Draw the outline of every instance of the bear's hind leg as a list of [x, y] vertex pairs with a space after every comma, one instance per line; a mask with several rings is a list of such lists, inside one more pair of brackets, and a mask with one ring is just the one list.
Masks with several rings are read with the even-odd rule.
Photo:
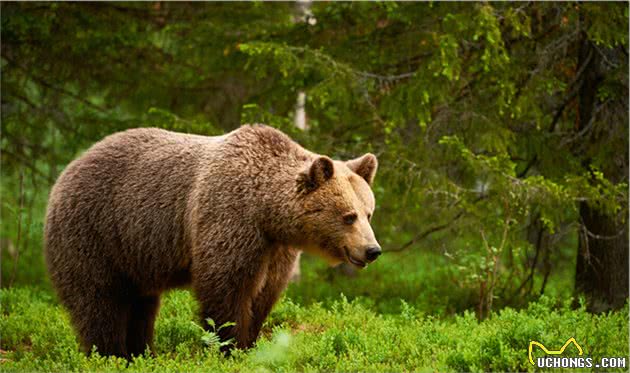
[[85, 352], [89, 354], [95, 345], [98, 353], [102, 356], [114, 356], [127, 358], [129, 357], [126, 346], [127, 332], [127, 322], [129, 318], [129, 305], [104, 297], [99, 297], [93, 300], [91, 304], [87, 304], [82, 308], [74, 307], [71, 310], [71, 315], [80, 337], [82, 347]]
[[127, 336], [127, 351], [130, 357], [142, 355], [148, 346], [153, 352], [153, 343], [154, 323], [159, 307], [159, 296], [146, 296], [134, 298], [131, 303], [130, 314], [127, 325], [126, 338]]

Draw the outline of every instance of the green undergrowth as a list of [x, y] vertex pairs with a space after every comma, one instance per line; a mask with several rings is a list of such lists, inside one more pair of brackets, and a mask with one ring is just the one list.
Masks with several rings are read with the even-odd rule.
[[361, 298], [379, 313], [396, 313], [400, 311], [401, 299], [418, 309], [438, 315], [449, 314], [464, 310], [475, 301], [476, 294], [468, 289], [455, 286], [455, 274], [444, 256], [420, 252], [390, 253], [386, 252], [366, 269], [357, 272], [350, 276], [343, 275], [318, 258], [304, 254], [301, 260], [301, 281], [291, 284], [287, 290], [287, 296], [299, 304], [308, 305], [321, 301], [326, 305], [337, 301], [341, 292], [350, 300]]
[[[467, 284], [462, 281], [465, 274], [459, 271], [448, 256], [426, 250], [411, 250], [400, 252], [386, 252], [366, 269], [357, 272], [351, 276], [344, 275], [331, 268], [321, 259], [304, 254], [301, 260], [301, 281], [291, 284], [287, 290], [287, 296], [297, 303], [303, 305], [321, 302], [326, 306], [337, 301], [341, 292], [350, 300], [361, 298], [363, 303], [368, 305], [378, 313], [395, 314], [400, 312], [402, 300], [416, 309], [440, 317], [451, 316], [477, 306], [479, 299], [478, 284]], [[571, 281], [575, 276], [571, 268], [575, 268], [575, 263], [564, 263], [563, 267], [557, 269], [556, 273], [547, 279], [546, 293], [557, 299], [571, 298], [574, 285]], [[494, 300], [495, 308], [501, 308], [505, 305], [516, 306], [524, 306], [538, 295], [506, 297], [504, 293], [497, 293]], [[535, 276], [533, 281], [537, 290], [543, 281], [542, 276]]]
[[505, 308], [480, 322], [471, 311], [443, 317], [429, 315], [407, 303], [400, 302], [397, 313], [380, 313], [374, 304], [360, 297], [349, 302], [343, 294], [334, 301], [301, 305], [287, 297], [279, 302], [266, 322], [256, 347], [248, 351], [235, 351], [231, 357], [225, 357], [218, 351], [218, 344], [211, 333], [204, 332], [196, 323], [196, 304], [188, 291], [172, 291], [164, 297], [156, 326], [155, 357], [141, 356], [128, 364], [122, 359], [100, 357], [97, 353], [87, 357], [80, 352], [66, 313], [48, 291], [25, 287], [0, 290], [1, 371], [298, 371], [534, 371], [529, 363], [527, 351], [530, 340], [537, 340], [552, 349], [560, 348], [569, 337], [574, 337], [584, 349], [584, 353], [596, 359], [603, 356], [628, 356], [628, 306], [619, 311], [600, 315], [588, 314], [583, 308], [571, 309], [568, 301], [562, 303], [545, 297], [520, 310]]

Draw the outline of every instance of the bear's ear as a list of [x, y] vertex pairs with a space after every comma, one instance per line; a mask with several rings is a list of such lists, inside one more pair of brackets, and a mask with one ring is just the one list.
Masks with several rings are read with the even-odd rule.
[[308, 168], [299, 175], [298, 182], [300, 183], [300, 187], [307, 191], [313, 190], [317, 188], [332, 177], [334, 173], [334, 165], [332, 160], [325, 156], [320, 156], [314, 160]]
[[368, 153], [360, 157], [346, 162], [346, 165], [353, 171], [364, 179], [370, 186], [374, 179], [378, 166], [378, 162], [376, 156], [370, 153]]

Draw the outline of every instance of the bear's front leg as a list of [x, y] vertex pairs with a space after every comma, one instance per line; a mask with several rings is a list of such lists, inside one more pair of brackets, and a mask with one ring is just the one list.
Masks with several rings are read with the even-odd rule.
[[[202, 324], [205, 329], [218, 333], [221, 341], [233, 340], [234, 344], [237, 348], [245, 349], [251, 347], [255, 341], [256, 336], [251, 334], [252, 312], [251, 280], [246, 276], [237, 276], [238, 272], [228, 273], [222, 271], [214, 275], [207, 275], [193, 282], [193, 287], [200, 306], [200, 312], [202, 319]], [[212, 319], [215, 328], [208, 324], [207, 319]], [[235, 325], [222, 327], [227, 323], [235, 323]]]
[[265, 320], [287, 285], [292, 274], [294, 266], [298, 256], [298, 251], [289, 247], [283, 245], [275, 249], [264, 262], [268, 263], [264, 283], [259, 284], [260, 290], [253, 299], [252, 306], [252, 312], [251, 333], [255, 341]]
[[[240, 241], [222, 239], [219, 244], [198, 247], [195, 251], [191, 270], [192, 274], [193, 288], [200, 305], [203, 326], [207, 329], [213, 329], [205, 322], [209, 318], [213, 320], [217, 332], [222, 341], [233, 339], [235, 346], [243, 349], [251, 347], [255, 342], [257, 335], [252, 329], [253, 316], [252, 311], [252, 300], [255, 294], [263, 269], [263, 254], [265, 250], [263, 243], [257, 244], [251, 241], [244, 245], [234, 246], [229, 243]], [[236, 323], [232, 326], [221, 327], [228, 322]], [[238, 237], [247, 237], [242, 234]]]

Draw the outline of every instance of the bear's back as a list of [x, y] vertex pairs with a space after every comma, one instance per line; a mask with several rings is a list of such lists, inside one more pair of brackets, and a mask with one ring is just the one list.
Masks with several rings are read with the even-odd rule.
[[[94, 145], [67, 167], [57, 181], [50, 194], [45, 230], [46, 252], [49, 268], [65, 268], [71, 271], [77, 266], [93, 265], [95, 278], [108, 278], [111, 272], [121, 271], [136, 281], [159, 286], [161, 282], [169, 282], [169, 274], [181, 272], [189, 265], [190, 259], [186, 215], [188, 198], [193, 187], [199, 162], [212, 163], [212, 157], [224, 136], [210, 137], [182, 134], [151, 128], [129, 130], [111, 135]], [[51, 273], [54, 279], [58, 271], [53, 269]], [[152, 263], [146, 257], [157, 258]]]

